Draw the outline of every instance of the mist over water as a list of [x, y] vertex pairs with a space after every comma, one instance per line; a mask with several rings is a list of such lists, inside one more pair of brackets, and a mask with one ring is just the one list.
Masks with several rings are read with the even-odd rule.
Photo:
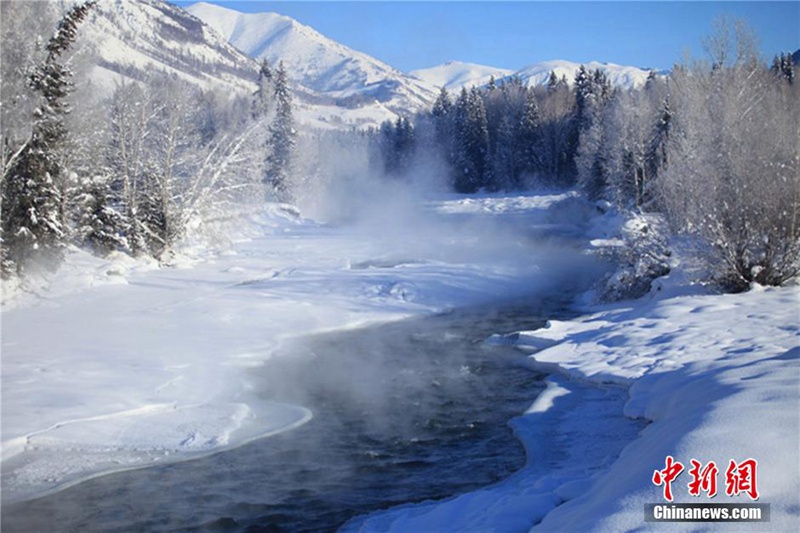
[[552, 300], [541, 305], [472, 309], [369, 328], [315, 336], [282, 346], [283, 353], [251, 372], [256, 391], [265, 398], [305, 405], [314, 412], [314, 418], [301, 428], [224, 453], [194, 461], [117, 474], [95, 479], [42, 499], [9, 506], [4, 509], [3, 531], [62, 530], [99, 531], [123, 530], [262, 531], [333, 531], [353, 516], [405, 502], [444, 497], [497, 482], [524, 465], [524, 451], [508, 427], [508, 420], [523, 413], [543, 387], [542, 376], [527, 367], [524, 355], [507, 346], [488, 346], [482, 342], [490, 333], [542, 326], [544, 316], [557, 316], [564, 301]]

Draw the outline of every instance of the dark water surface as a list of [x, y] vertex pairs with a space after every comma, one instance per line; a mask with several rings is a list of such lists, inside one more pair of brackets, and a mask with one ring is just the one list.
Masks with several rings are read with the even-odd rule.
[[544, 386], [543, 376], [529, 369], [522, 353], [507, 346], [486, 345], [482, 341], [492, 334], [538, 328], [564, 305], [551, 299], [539, 308], [515, 306], [460, 311], [380, 326], [321, 335], [287, 344], [278, 355], [254, 372], [253, 382], [266, 398], [303, 405], [314, 413], [313, 420], [299, 428], [206, 458], [109, 475], [93, 479], [44, 498], [2, 507], [3, 532], [105, 531], [333, 531], [354, 516], [402, 503], [445, 497], [497, 482], [524, 465], [524, 449], [512, 434], [507, 421], [525, 411]]

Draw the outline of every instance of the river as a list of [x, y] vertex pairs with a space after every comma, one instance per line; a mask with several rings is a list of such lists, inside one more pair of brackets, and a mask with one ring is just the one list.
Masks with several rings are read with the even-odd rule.
[[508, 304], [464, 310], [376, 326], [302, 338], [285, 345], [261, 367], [252, 372], [260, 394], [269, 399], [302, 405], [313, 411], [313, 419], [300, 428], [202, 459], [101, 476], [40, 499], [4, 506], [3, 531], [333, 531], [354, 516], [403, 503], [445, 497], [497, 482], [525, 465], [524, 450], [507, 423], [524, 412], [544, 386], [543, 375], [530, 369], [523, 354], [509, 346], [486, 345], [483, 341], [492, 334], [540, 327], [546, 318], [563, 315], [566, 303], [552, 297], [533, 305]]

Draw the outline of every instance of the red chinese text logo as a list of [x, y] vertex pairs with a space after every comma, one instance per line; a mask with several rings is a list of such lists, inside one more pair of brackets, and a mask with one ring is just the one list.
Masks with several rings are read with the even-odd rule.
[[[731, 459], [725, 473], [725, 493], [729, 496], [737, 496], [742, 493], [747, 494], [753, 501], [759, 498], [756, 475], [757, 471], [757, 460], [750, 458], [738, 463]], [[698, 497], [703, 492], [711, 499], [717, 494], [717, 478], [719, 470], [715, 462], [711, 461], [704, 465], [696, 459], [691, 459], [691, 468], [687, 471], [691, 479], [687, 485], [689, 495]], [[672, 502], [673, 498], [672, 484], [684, 470], [684, 464], [667, 455], [664, 469], [654, 471], [652, 481], [657, 486], [663, 486], [663, 495], [665, 500]]]

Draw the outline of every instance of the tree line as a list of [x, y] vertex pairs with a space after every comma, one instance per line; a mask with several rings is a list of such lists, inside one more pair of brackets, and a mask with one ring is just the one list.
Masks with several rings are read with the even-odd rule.
[[79, 83], [68, 65], [74, 62], [70, 50], [95, 3], [89, 2], [74, 7], [64, 17], [42, 51], [22, 39], [17, 47], [4, 37], [4, 60], [16, 53], [15, 62], [4, 61], [3, 79], [2, 178], [0, 185], [2, 276], [8, 278], [44, 269], [53, 270], [60, 264], [69, 245], [86, 247], [101, 255], [117, 251], [165, 260], [176, 243], [193, 227], [215, 217], [226, 217], [248, 205], [291, 200], [291, 180], [296, 133], [286, 71], [281, 63], [275, 70], [262, 61], [257, 73], [257, 91], [248, 97], [201, 89], [174, 76], [155, 72], [134, 81], [121, 77], [110, 97], [93, 98], [91, 84]]
[[695, 253], [723, 286], [736, 291], [755, 283], [779, 286], [800, 273], [800, 157], [798, 153], [799, 91], [790, 54], [777, 55], [770, 65], [760, 60], [754, 34], [744, 23], [720, 21], [716, 32], [705, 41], [709, 60], [686, 60], [665, 76], [652, 72], [643, 87], [630, 89], [612, 87], [604, 71], [579, 68], [572, 84], [552, 73], [545, 87], [528, 87], [518, 78], [463, 90], [454, 98], [443, 88], [431, 110], [415, 117], [385, 124], [372, 135], [377, 160], [387, 174], [401, 177], [415, 168], [415, 160], [435, 157], [444, 162], [453, 191], [465, 193], [547, 187], [578, 187], [589, 199], [606, 201], [625, 211], [658, 214], [664, 217], [676, 235], [691, 235]]

